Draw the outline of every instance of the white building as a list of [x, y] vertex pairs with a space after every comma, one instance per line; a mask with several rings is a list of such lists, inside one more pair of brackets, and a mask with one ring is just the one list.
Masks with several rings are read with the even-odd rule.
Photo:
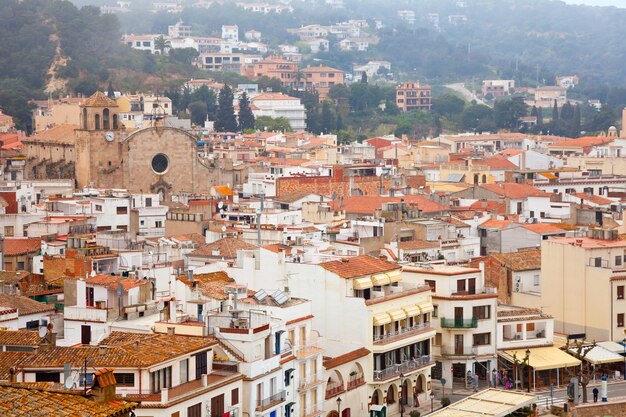
[[275, 118], [284, 118], [288, 120], [293, 130], [298, 131], [304, 131], [306, 128], [306, 113], [305, 108], [299, 98], [288, 96], [282, 93], [264, 93], [251, 98], [252, 110], [256, 118], [264, 116]]
[[221, 34], [222, 39], [223, 39], [235, 42], [239, 42], [239, 27], [236, 25], [222, 25]]

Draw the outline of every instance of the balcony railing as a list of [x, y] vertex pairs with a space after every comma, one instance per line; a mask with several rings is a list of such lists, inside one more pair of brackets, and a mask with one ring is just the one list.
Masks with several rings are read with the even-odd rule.
[[313, 374], [300, 379], [299, 389], [302, 390], [309, 389], [315, 386], [319, 385], [323, 383], [323, 373], [319, 373]]
[[408, 284], [402, 284], [402, 287], [391, 287], [395, 290], [388, 290], [387, 294], [383, 291], [377, 292], [372, 291], [370, 294], [371, 298], [366, 300], [365, 303], [366, 305], [370, 305], [402, 297], [420, 293], [428, 290], [430, 287], [426, 285], [420, 286], [412, 286]]
[[374, 381], [381, 381], [397, 377], [401, 374], [414, 371], [429, 365], [432, 364], [431, 357], [428, 355], [424, 355], [417, 359], [406, 361], [400, 364], [394, 365], [383, 370], [374, 370]]
[[238, 362], [234, 361], [218, 361], [214, 360], [213, 363], [213, 370], [225, 371], [230, 372], [237, 373], [238, 371]]
[[350, 390], [358, 387], [364, 384], [365, 384], [364, 376], [362, 373], [358, 373], [355, 375], [350, 377], [350, 378], [347, 384], [347, 389]]
[[66, 306], [64, 310], [64, 315], [65, 319], [72, 320], [106, 322], [109, 317], [109, 310], [106, 308], [86, 307], [70, 306]]
[[336, 396], [344, 392], [345, 392], [345, 390], [344, 386], [341, 382], [337, 381], [333, 381], [329, 383], [328, 382], [326, 389], [325, 395], [325, 399], [327, 400]]
[[303, 417], [314, 417], [319, 415], [323, 413], [323, 403], [318, 403], [310, 406], [305, 409], [305, 412]]
[[257, 401], [256, 411], [263, 411], [269, 408], [279, 404], [285, 401], [286, 396], [286, 392], [284, 390], [265, 398]]
[[314, 342], [307, 342], [307, 344], [302, 344], [296, 347], [295, 354], [296, 358], [301, 359], [309, 357], [314, 356], [322, 352], [322, 348], [318, 345], [320, 345], [319, 340]]
[[429, 321], [424, 323], [420, 323], [410, 327], [401, 328], [400, 330], [382, 334], [378, 335], [374, 335], [373, 340], [374, 344], [378, 345], [382, 344], [391, 343], [398, 340], [418, 334], [425, 331], [431, 330]]
[[474, 317], [470, 319], [448, 318], [440, 318], [440, 324], [442, 328], [449, 328], [462, 329], [477, 328], [478, 324], [478, 319]]
[[478, 347], [456, 347], [452, 346], [450, 347], [442, 347], [441, 350], [442, 355], [447, 356], [476, 356], [478, 353]]

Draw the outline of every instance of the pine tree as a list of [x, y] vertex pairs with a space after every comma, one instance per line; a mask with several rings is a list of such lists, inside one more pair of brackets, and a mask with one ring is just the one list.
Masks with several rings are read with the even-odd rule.
[[538, 108], [537, 109], [537, 126], [539, 127], [543, 127], [543, 119], [542, 108], [540, 107]]
[[239, 130], [243, 131], [246, 129], [253, 129], [255, 125], [255, 118], [253, 113], [250, 107], [250, 102], [246, 93], [244, 92], [241, 97], [239, 101]]
[[367, 84], [368, 82], [368, 77], [366, 72], [364, 71], [363, 71], [360, 82], [364, 84]]
[[557, 122], [555, 121], [559, 120], [559, 113], [557, 101], [558, 100], [554, 100], [554, 103], [552, 115], [552, 122]]
[[333, 113], [327, 100], [322, 103], [321, 120], [321, 133], [330, 133], [334, 128], [334, 121]]
[[238, 124], [234, 113], [233, 100], [234, 96], [231, 88], [226, 84], [220, 91], [218, 98], [218, 106], [216, 115], [215, 128], [216, 131], [227, 132], [234, 132], [238, 130]]
[[107, 92], [107, 97], [114, 100], [115, 98], [115, 94], [111, 81], [109, 81]]
[[338, 111], [337, 113], [336, 124], [335, 126], [337, 131], [342, 130], [345, 128], [341, 115]]
[[581, 129], [581, 114], [579, 105], [577, 104], [574, 108], [574, 113], [572, 123], [572, 137], [577, 137], [580, 135]]

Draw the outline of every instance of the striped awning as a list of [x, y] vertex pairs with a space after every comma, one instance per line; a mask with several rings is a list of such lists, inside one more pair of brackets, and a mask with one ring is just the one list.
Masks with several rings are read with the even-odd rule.
[[388, 275], [386, 274], [376, 274], [372, 276], [372, 281], [374, 285], [379, 286], [385, 285], [390, 283], [390, 279]]
[[434, 307], [432, 303], [428, 301], [423, 301], [417, 304], [422, 314], [425, 314], [434, 311]]
[[407, 317], [411, 317], [420, 315], [420, 309], [416, 306], [418, 305], [409, 305], [402, 308], [405, 312]]
[[387, 277], [388, 276], [391, 283], [398, 282], [402, 280], [401, 274], [401, 270], [395, 270], [387, 273]]
[[386, 313], [379, 313], [374, 315], [373, 319], [374, 325], [379, 326], [391, 323], [391, 317]]
[[353, 283], [353, 289], [358, 290], [362, 290], [370, 288], [374, 287], [373, 286], [372, 280], [368, 277], [364, 278], [359, 278], [354, 280]]
[[407, 317], [405, 311], [404, 311], [401, 309], [397, 309], [388, 312], [393, 321], [401, 320], [405, 319]]

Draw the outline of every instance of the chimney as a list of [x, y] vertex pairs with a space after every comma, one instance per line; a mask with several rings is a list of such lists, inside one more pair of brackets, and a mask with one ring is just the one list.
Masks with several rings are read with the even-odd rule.
[[167, 327], [167, 334], [172, 336], [175, 335], [175, 327]]
[[108, 403], [114, 401], [116, 398], [116, 381], [113, 373], [115, 369], [109, 368], [105, 368], [95, 372], [94, 377], [94, 381], [91, 388], [91, 394], [94, 401], [98, 403]]
[[17, 383], [17, 375], [18, 371], [16, 367], [11, 367], [9, 370], [9, 377], [8, 382], [11, 384]]
[[105, 345], [99, 345], [98, 351], [99, 355], [105, 355], [107, 352], [107, 346]]

